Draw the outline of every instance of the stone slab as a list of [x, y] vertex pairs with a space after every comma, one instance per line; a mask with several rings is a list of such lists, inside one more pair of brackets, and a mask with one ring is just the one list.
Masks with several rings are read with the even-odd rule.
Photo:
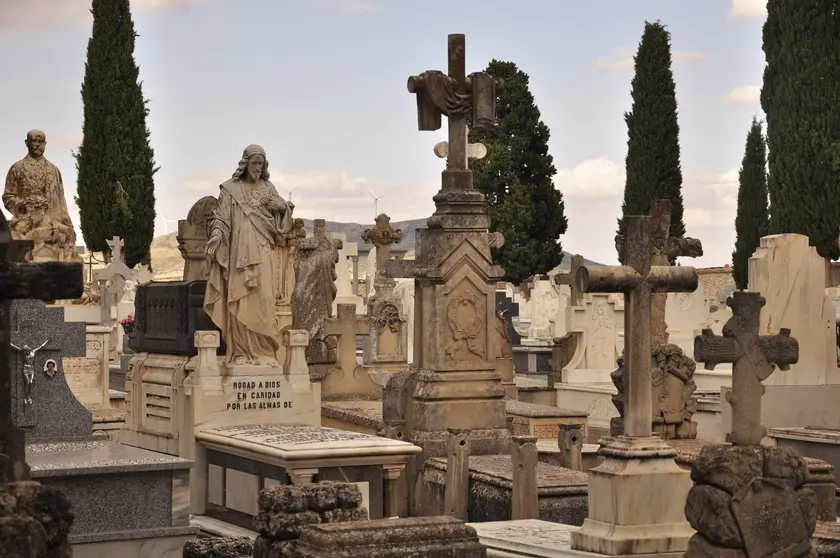
[[322, 422], [324, 426], [370, 434], [380, 431], [384, 426], [382, 406], [382, 401], [332, 401], [322, 403], [321, 410]]
[[223, 452], [233, 453], [243, 457], [272, 462], [285, 466], [291, 462], [302, 461], [357, 458], [379, 456], [407, 457], [422, 452], [421, 448], [408, 443], [369, 435], [330, 428], [296, 425], [259, 424], [247, 426], [221, 426], [203, 429], [196, 434], [196, 440], [213, 449]]
[[82, 441], [78, 442], [60, 442], [27, 444], [26, 457], [31, 469], [32, 479], [40, 479], [49, 477], [94, 475], [166, 470], [189, 469], [193, 467], [192, 461], [108, 441]]
[[[537, 520], [519, 520], [467, 524], [476, 530], [480, 542], [487, 547], [487, 558], [590, 558], [603, 557], [601, 555], [571, 550], [570, 533], [577, 531], [579, 527]], [[682, 553], [636, 555], [632, 558], [674, 558], [681, 557]]]
[[513, 417], [513, 435], [535, 436], [540, 439], [552, 439], [556, 442], [559, 432], [559, 424], [583, 424], [583, 434], [586, 438], [588, 420], [586, 412], [570, 410], [548, 405], [510, 400], [506, 400], [506, 414]]

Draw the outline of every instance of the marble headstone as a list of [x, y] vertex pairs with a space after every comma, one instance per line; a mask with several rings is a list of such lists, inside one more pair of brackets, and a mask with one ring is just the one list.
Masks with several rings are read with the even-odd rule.
[[28, 440], [91, 436], [92, 432], [92, 415], [79, 401], [69, 387], [64, 373], [62, 361], [63, 357], [86, 357], [86, 325], [82, 323], [69, 323], [64, 321], [64, 309], [59, 306], [46, 306], [43, 302], [34, 300], [17, 300], [12, 302], [11, 325], [11, 343], [21, 348], [26, 345], [34, 349], [47, 342], [33, 357], [34, 376], [29, 393], [30, 403], [26, 402], [24, 367], [24, 356], [21, 351], [13, 350], [12, 363], [13, 419], [16, 425], [25, 431]]

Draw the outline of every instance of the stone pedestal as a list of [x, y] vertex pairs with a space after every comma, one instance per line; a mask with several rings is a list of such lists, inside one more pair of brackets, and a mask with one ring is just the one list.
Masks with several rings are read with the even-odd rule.
[[571, 534], [571, 549], [611, 556], [657, 554], [685, 551], [693, 530], [685, 519], [684, 508], [686, 497], [691, 487], [690, 474], [674, 462], [677, 453], [658, 438], [609, 437], [602, 449], [605, 459], [601, 465], [589, 471], [589, 515], [580, 530]]

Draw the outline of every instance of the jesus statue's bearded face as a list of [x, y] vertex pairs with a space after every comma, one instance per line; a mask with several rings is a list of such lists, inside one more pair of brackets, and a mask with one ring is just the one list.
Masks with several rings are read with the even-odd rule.
[[265, 158], [259, 154], [255, 154], [248, 159], [247, 170], [248, 179], [251, 181], [257, 182], [262, 175], [265, 164]]

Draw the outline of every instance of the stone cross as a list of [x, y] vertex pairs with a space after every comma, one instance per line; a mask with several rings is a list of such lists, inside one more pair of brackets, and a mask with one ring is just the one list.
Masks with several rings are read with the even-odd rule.
[[[325, 395], [339, 394], [343, 396], [352, 395], [374, 395], [370, 391], [376, 391], [375, 387], [368, 385], [361, 386], [361, 394], [358, 385], [356, 351], [356, 336], [366, 336], [370, 334], [372, 317], [365, 315], [357, 315], [355, 304], [337, 304], [337, 317], [330, 317], [325, 320], [324, 330], [327, 335], [337, 337], [337, 365], [341, 372], [341, 377], [337, 378], [331, 372], [324, 381], [324, 388]], [[370, 383], [363, 379], [364, 384]]]
[[[447, 170], [467, 170], [469, 150], [466, 119], [471, 108], [473, 112], [473, 124], [478, 128], [491, 128], [495, 118], [495, 103], [497, 91], [502, 91], [504, 81], [495, 79], [485, 73], [466, 74], [465, 45], [465, 34], [449, 34], [448, 39], [448, 53], [449, 57], [448, 76], [439, 71], [430, 70], [408, 79], [408, 91], [416, 94], [418, 111], [418, 130], [431, 131], [440, 129], [443, 115], [448, 117], [448, 140], [446, 149], [436, 148], [436, 153], [447, 156]], [[458, 185], [461, 189], [473, 187], [470, 183]]]
[[705, 363], [705, 368], [711, 370], [719, 363], [730, 363], [734, 364], [732, 376], [732, 390], [725, 395], [732, 409], [731, 431], [725, 439], [734, 445], [743, 446], [758, 445], [766, 435], [766, 428], [761, 425], [761, 398], [766, 389], [761, 382], [769, 377], [775, 369], [774, 365], [783, 370], [787, 370], [798, 361], [799, 347], [797, 339], [790, 337], [790, 329], [781, 329], [778, 335], [762, 336], [758, 335], [760, 311], [767, 301], [758, 293], [748, 292], [734, 292], [727, 302], [734, 314], [724, 326], [722, 336], [715, 336], [711, 329], [704, 329], [701, 335], [695, 338], [694, 349], [696, 361]]
[[582, 298], [582, 294], [578, 289], [575, 283], [574, 278], [579, 268], [583, 266], [584, 258], [579, 254], [575, 254], [572, 258], [570, 265], [570, 272], [567, 274], [558, 274], [554, 276], [554, 281], [556, 285], [570, 285], [570, 295], [569, 306], [578, 306]]
[[[487, 154], [487, 149], [485, 145], [481, 143], [468, 143], [466, 147], [464, 148], [468, 159], [483, 159]], [[437, 157], [444, 159], [448, 157], [449, 151], [448, 142], [444, 141], [445, 142], [440, 142], [434, 146], [434, 152]], [[465, 138], [465, 140], [468, 138], [469, 128], [467, 127]]]
[[652, 432], [651, 333], [651, 298], [653, 293], [670, 292], [693, 292], [698, 287], [698, 275], [694, 267], [664, 266], [652, 266], [652, 252], [651, 218], [647, 216], [627, 216], [625, 220], [627, 233], [624, 258], [626, 266], [582, 266], [576, 271], [575, 282], [579, 291], [583, 293], [623, 293], [625, 298], [625, 345], [624, 349], [626, 398], [624, 423], [626, 437], [650, 437]]
[[16, 241], [12, 239], [9, 225], [4, 215], [0, 211], [0, 457], [5, 481], [29, 480], [29, 469], [25, 460], [25, 440], [23, 432], [14, 424], [11, 358], [11, 304], [13, 299], [37, 299], [48, 301], [79, 298], [83, 292], [84, 276], [82, 263], [61, 263], [57, 262], [23, 263], [26, 254], [32, 249], [33, 243], [29, 241]]
[[303, 251], [310, 250], [315, 250], [319, 248], [323, 245], [331, 246], [336, 251], [343, 249], [343, 242], [341, 239], [331, 238], [326, 235], [325, 219], [315, 219], [313, 223], [313, 235], [310, 237], [302, 238], [299, 242], [299, 250]]
[[377, 274], [384, 274], [386, 263], [390, 258], [391, 245], [400, 243], [403, 239], [403, 230], [393, 228], [390, 222], [390, 217], [383, 213], [376, 217], [374, 228], [364, 230], [361, 236], [362, 240], [368, 244], [372, 244], [376, 247], [377, 267]]
[[[111, 260], [108, 265], [94, 273], [95, 278], [100, 286], [100, 298], [101, 320], [103, 324], [111, 321], [111, 307], [116, 302], [113, 296], [119, 297], [123, 295], [125, 280], [133, 278], [132, 270], [124, 263], [121, 249], [125, 242], [119, 236], [115, 236], [110, 240], [106, 241], [111, 250]], [[111, 288], [107, 288], [107, 283], [113, 279], [114, 283]]]
[[[650, 216], [651, 220], [651, 264], [657, 266], [669, 266], [672, 259], [679, 257], [690, 257], [694, 258], [703, 256], [703, 248], [700, 240], [692, 238], [670, 237], [670, 222], [671, 202], [667, 199], [656, 199], [651, 202]], [[653, 294], [651, 313], [651, 342], [656, 345], [668, 343], [667, 325], [665, 321], [665, 310], [667, 299], [667, 293]], [[622, 235], [616, 235], [616, 244], [620, 260], [624, 261], [626, 247]]]

